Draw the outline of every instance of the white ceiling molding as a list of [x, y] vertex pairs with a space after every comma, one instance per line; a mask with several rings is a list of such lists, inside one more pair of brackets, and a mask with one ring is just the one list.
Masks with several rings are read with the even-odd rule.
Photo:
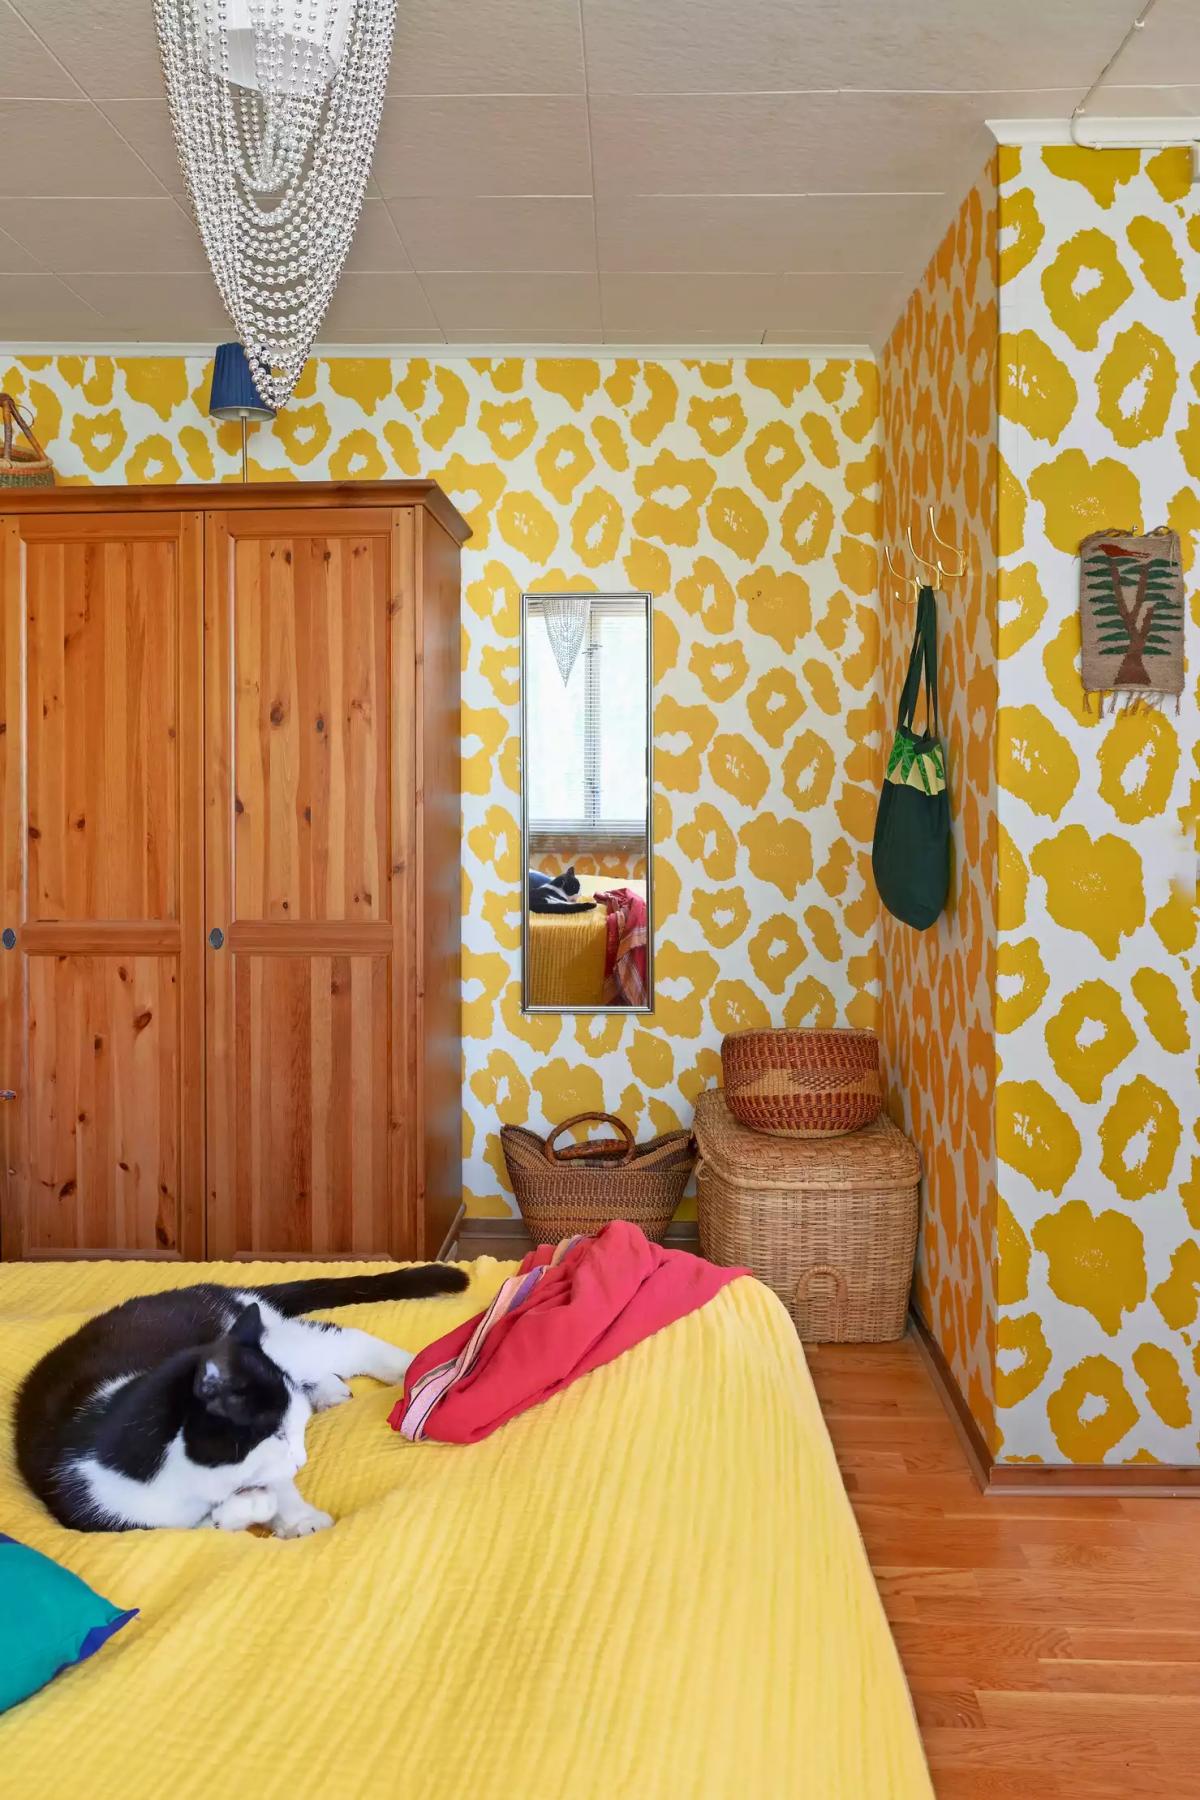
[[[1094, 147], [1165, 147], [1191, 144], [1200, 139], [1200, 115], [1178, 116], [1151, 115], [1096, 117], [1088, 114], [1086, 126]], [[986, 119], [986, 125], [1000, 145], [1063, 146], [1082, 143], [1073, 133], [1070, 118], [1042, 119]]]
[[[445, 361], [495, 357], [609, 360], [632, 358], [648, 360], [713, 360], [723, 358], [745, 360], [876, 359], [876, 351], [864, 342], [842, 342], [745, 344], [705, 341], [694, 343], [650, 343], [516, 342], [426, 343], [405, 341], [398, 343], [316, 343], [313, 359], [380, 357], [402, 360], [417, 358]], [[64, 355], [88, 357], [159, 358], [166, 356], [210, 357], [214, 351], [212, 342], [54, 342], [0, 343], [0, 355], [19, 360], [31, 356]]]

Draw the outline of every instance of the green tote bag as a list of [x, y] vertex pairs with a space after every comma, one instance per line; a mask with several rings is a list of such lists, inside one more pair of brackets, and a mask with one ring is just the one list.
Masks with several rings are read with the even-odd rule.
[[[937, 687], [936, 601], [933, 589], [926, 585], [919, 593], [914, 644], [901, 696], [897, 727], [882, 786], [873, 843], [872, 866], [878, 893], [889, 913], [917, 929], [928, 929], [943, 911], [949, 888], [950, 858], [950, 816], [944, 754], [939, 734]], [[918, 735], [912, 730], [923, 674], [926, 692], [925, 732]]]

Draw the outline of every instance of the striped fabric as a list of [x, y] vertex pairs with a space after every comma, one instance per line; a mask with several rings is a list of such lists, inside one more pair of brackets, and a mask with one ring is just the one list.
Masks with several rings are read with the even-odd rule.
[[436, 1366], [416, 1382], [396, 1428], [405, 1439], [416, 1442], [424, 1439], [430, 1415], [452, 1386], [470, 1372], [480, 1356], [484, 1343], [501, 1319], [521, 1305], [552, 1267], [558, 1264], [581, 1238], [577, 1235], [561, 1239], [548, 1262], [523, 1273], [519, 1272], [504, 1281], [490, 1305], [481, 1315], [475, 1330], [458, 1355]]

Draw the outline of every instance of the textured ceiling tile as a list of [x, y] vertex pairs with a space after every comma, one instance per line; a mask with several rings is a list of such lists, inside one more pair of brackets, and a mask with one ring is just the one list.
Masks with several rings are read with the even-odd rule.
[[[0, 228], [0, 274], [39, 271], [39, 266], [34, 258], [17, 242]], [[3, 335], [5, 321], [0, 320], [0, 335]]]
[[597, 203], [598, 259], [602, 270], [659, 271], [907, 270], [913, 264], [914, 244], [925, 241], [946, 212], [942, 196], [842, 196], [832, 197], [697, 197], [614, 196]]
[[963, 186], [973, 178], [993, 146], [974, 96], [922, 96], [831, 94], [739, 95], [662, 95], [651, 105], [634, 96], [595, 97], [590, 104], [597, 194], [801, 194], [817, 192], [943, 192], [949, 170], [963, 168]]
[[0, 199], [0, 227], [25, 247], [46, 268], [57, 271], [74, 270], [125, 272], [154, 271], [202, 271], [208, 269], [203, 247], [191, 218], [172, 198], [162, 195], [133, 197]]
[[591, 183], [586, 106], [582, 99], [559, 97], [510, 97], [494, 95], [474, 98], [396, 98], [386, 102], [373, 172], [385, 197], [520, 194], [589, 194]]
[[[1132, 20], [1130, 0], [1049, 0], [909, 0], [902, 6], [875, 0], [739, 0], [738, 6], [697, 6], [694, 0], [582, 0], [587, 46], [589, 87], [595, 92], [632, 93], [724, 92], [832, 89], [953, 90], [1087, 86]], [[1159, 0], [1162, 5], [1180, 5], [1184, 0]]]
[[578, 0], [441, 0], [433, 6], [400, 6], [390, 72], [389, 93], [417, 95], [458, 94], [580, 93], [584, 87], [582, 45]]
[[84, 101], [0, 99], [0, 195], [28, 195], [33, 187], [41, 195], [114, 195], [161, 194], [161, 185], [95, 107]]
[[426, 331], [436, 336], [436, 322], [416, 276], [410, 273], [381, 273], [350, 273], [343, 275], [322, 328], [327, 338], [334, 339], [341, 332], [348, 329], [371, 334], [379, 341], [387, 341], [395, 332], [410, 333]]
[[601, 326], [597, 280], [592, 274], [484, 274], [429, 274], [422, 279], [440, 325], [449, 339], [462, 329], [492, 333], [499, 339], [512, 333], [553, 335], [562, 329], [598, 333]]
[[889, 308], [892, 278], [848, 275], [676, 274], [604, 274], [601, 280], [605, 332], [644, 333], [648, 341], [687, 340], [696, 333], [724, 335], [732, 342], [756, 342], [766, 332], [802, 328], [813, 339], [834, 331], [865, 339], [876, 331]]
[[43, 42], [91, 97], [150, 96], [162, 94], [162, 74], [157, 45], [152, 0], [12, 0], [15, 10], [26, 18]]
[[171, 193], [185, 194], [185, 186], [173, 137], [166, 98], [153, 99], [135, 99], [103, 102], [101, 109], [113, 127], [147, 165], [162, 185]]
[[70, 285], [100, 314], [104, 323], [152, 342], [188, 341], [210, 337], [217, 341], [230, 334], [230, 325], [210, 276], [206, 274], [168, 273], [158, 274], [71, 273]]
[[364, 201], [345, 268], [347, 273], [368, 272], [411, 272], [412, 265], [385, 204], [381, 199], [368, 198]]
[[47, 50], [32, 30], [19, 16], [0, 0], [0, 95], [47, 98], [79, 98], [79, 90], [70, 76]]
[[437, 271], [570, 272], [591, 271], [595, 265], [593, 206], [588, 197], [523, 198], [519, 197], [459, 198], [453, 199], [397, 199], [391, 202], [391, 212], [416, 269]]
[[94, 339], [103, 335], [103, 322], [87, 304], [73, 293], [54, 275], [39, 273], [0, 273], [0, 339], [9, 342], [45, 342], [59, 336], [65, 338]]

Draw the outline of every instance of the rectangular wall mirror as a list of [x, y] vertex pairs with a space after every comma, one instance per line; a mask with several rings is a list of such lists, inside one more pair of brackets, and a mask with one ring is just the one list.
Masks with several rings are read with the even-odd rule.
[[522, 1000], [526, 1012], [652, 1011], [651, 676], [651, 599], [649, 594], [525, 594], [521, 604], [522, 867], [523, 871]]

